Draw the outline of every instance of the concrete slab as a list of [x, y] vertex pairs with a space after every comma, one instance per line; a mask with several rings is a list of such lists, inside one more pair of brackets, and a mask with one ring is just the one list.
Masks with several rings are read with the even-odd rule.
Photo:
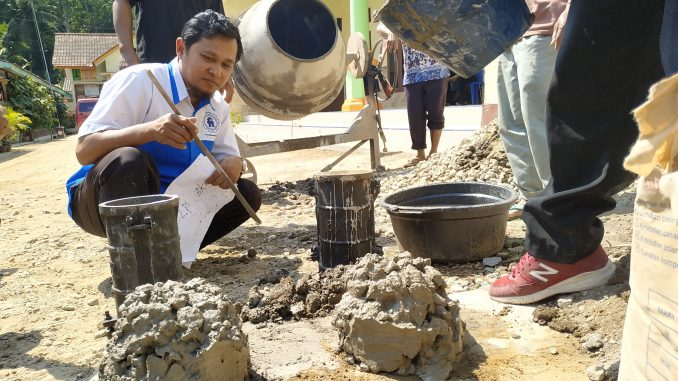
[[[359, 112], [326, 112], [309, 115], [303, 118], [291, 121], [282, 121], [269, 118], [259, 115], [252, 115], [246, 116], [244, 121], [237, 125], [236, 132], [243, 140], [250, 143], [275, 140], [281, 140], [343, 133], [351, 124]], [[439, 149], [443, 151], [455, 145], [463, 138], [478, 130], [481, 121], [482, 111], [482, 106], [449, 106], [445, 108], [446, 121]], [[389, 109], [380, 111], [382, 124], [387, 140], [388, 151], [409, 151], [411, 146], [407, 113], [406, 109]]]

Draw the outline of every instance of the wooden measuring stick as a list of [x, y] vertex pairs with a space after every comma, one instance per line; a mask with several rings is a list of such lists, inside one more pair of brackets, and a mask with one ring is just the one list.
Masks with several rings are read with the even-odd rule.
[[[253, 220], [260, 224], [262, 223], [260, 219], [227, 174], [225, 172], [221, 166], [202, 142], [192, 129], [186, 129], [190, 134], [203, 153], [212, 163], [219, 174], [225, 178], [229, 187], [234, 193], [236, 197], [241, 203]], [[147, 68], [146, 72], [149, 77], [159, 92], [166, 101], [167, 103], [172, 109], [175, 114], [180, 115], [182, 114], [175, 105], [151, 71]]]

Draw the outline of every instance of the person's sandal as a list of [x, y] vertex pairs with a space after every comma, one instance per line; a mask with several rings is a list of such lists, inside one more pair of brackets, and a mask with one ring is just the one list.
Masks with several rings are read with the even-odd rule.
[[414, 157], [404, 164], [404, 168], [408, 168], [416, 166], [416, 165], [422, 161], [425, 161], [425, 159], [420, 159], [416, 157]]
[[508, 212], [507, 220], [509, 221], [521, 218], [523, 213], [523, 210], [525, 206], [525, 202], [519, 202], [511, 206]]

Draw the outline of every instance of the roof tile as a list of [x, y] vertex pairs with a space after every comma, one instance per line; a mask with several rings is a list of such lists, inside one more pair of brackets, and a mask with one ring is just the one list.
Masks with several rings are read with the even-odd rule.
[[116, 35], [111, 33], [55, 33], [55, 39], [54, 52], [52, 60], [53, 67], [88, 67], [93, 66], [93, 62], [102, 55], [107, 52], [118, 44]]

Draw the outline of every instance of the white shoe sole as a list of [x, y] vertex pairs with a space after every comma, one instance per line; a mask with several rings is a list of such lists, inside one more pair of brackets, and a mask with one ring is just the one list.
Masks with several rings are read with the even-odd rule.
[[615, 272], [615, 266], [609, 259], [607, 263], [603, 268], [594, 271], [582, 273], [578, 275], [560, 282], [543, 290], [534, 293], [529, 295], [510, 297], [498, 297], [490, 296], [493, 300], [504, 303], [513, 304], [529, 304], [537, 302], [557, 294], [570, 293], [582, 291], [594, 288], [606, 284], [609, 279]]

